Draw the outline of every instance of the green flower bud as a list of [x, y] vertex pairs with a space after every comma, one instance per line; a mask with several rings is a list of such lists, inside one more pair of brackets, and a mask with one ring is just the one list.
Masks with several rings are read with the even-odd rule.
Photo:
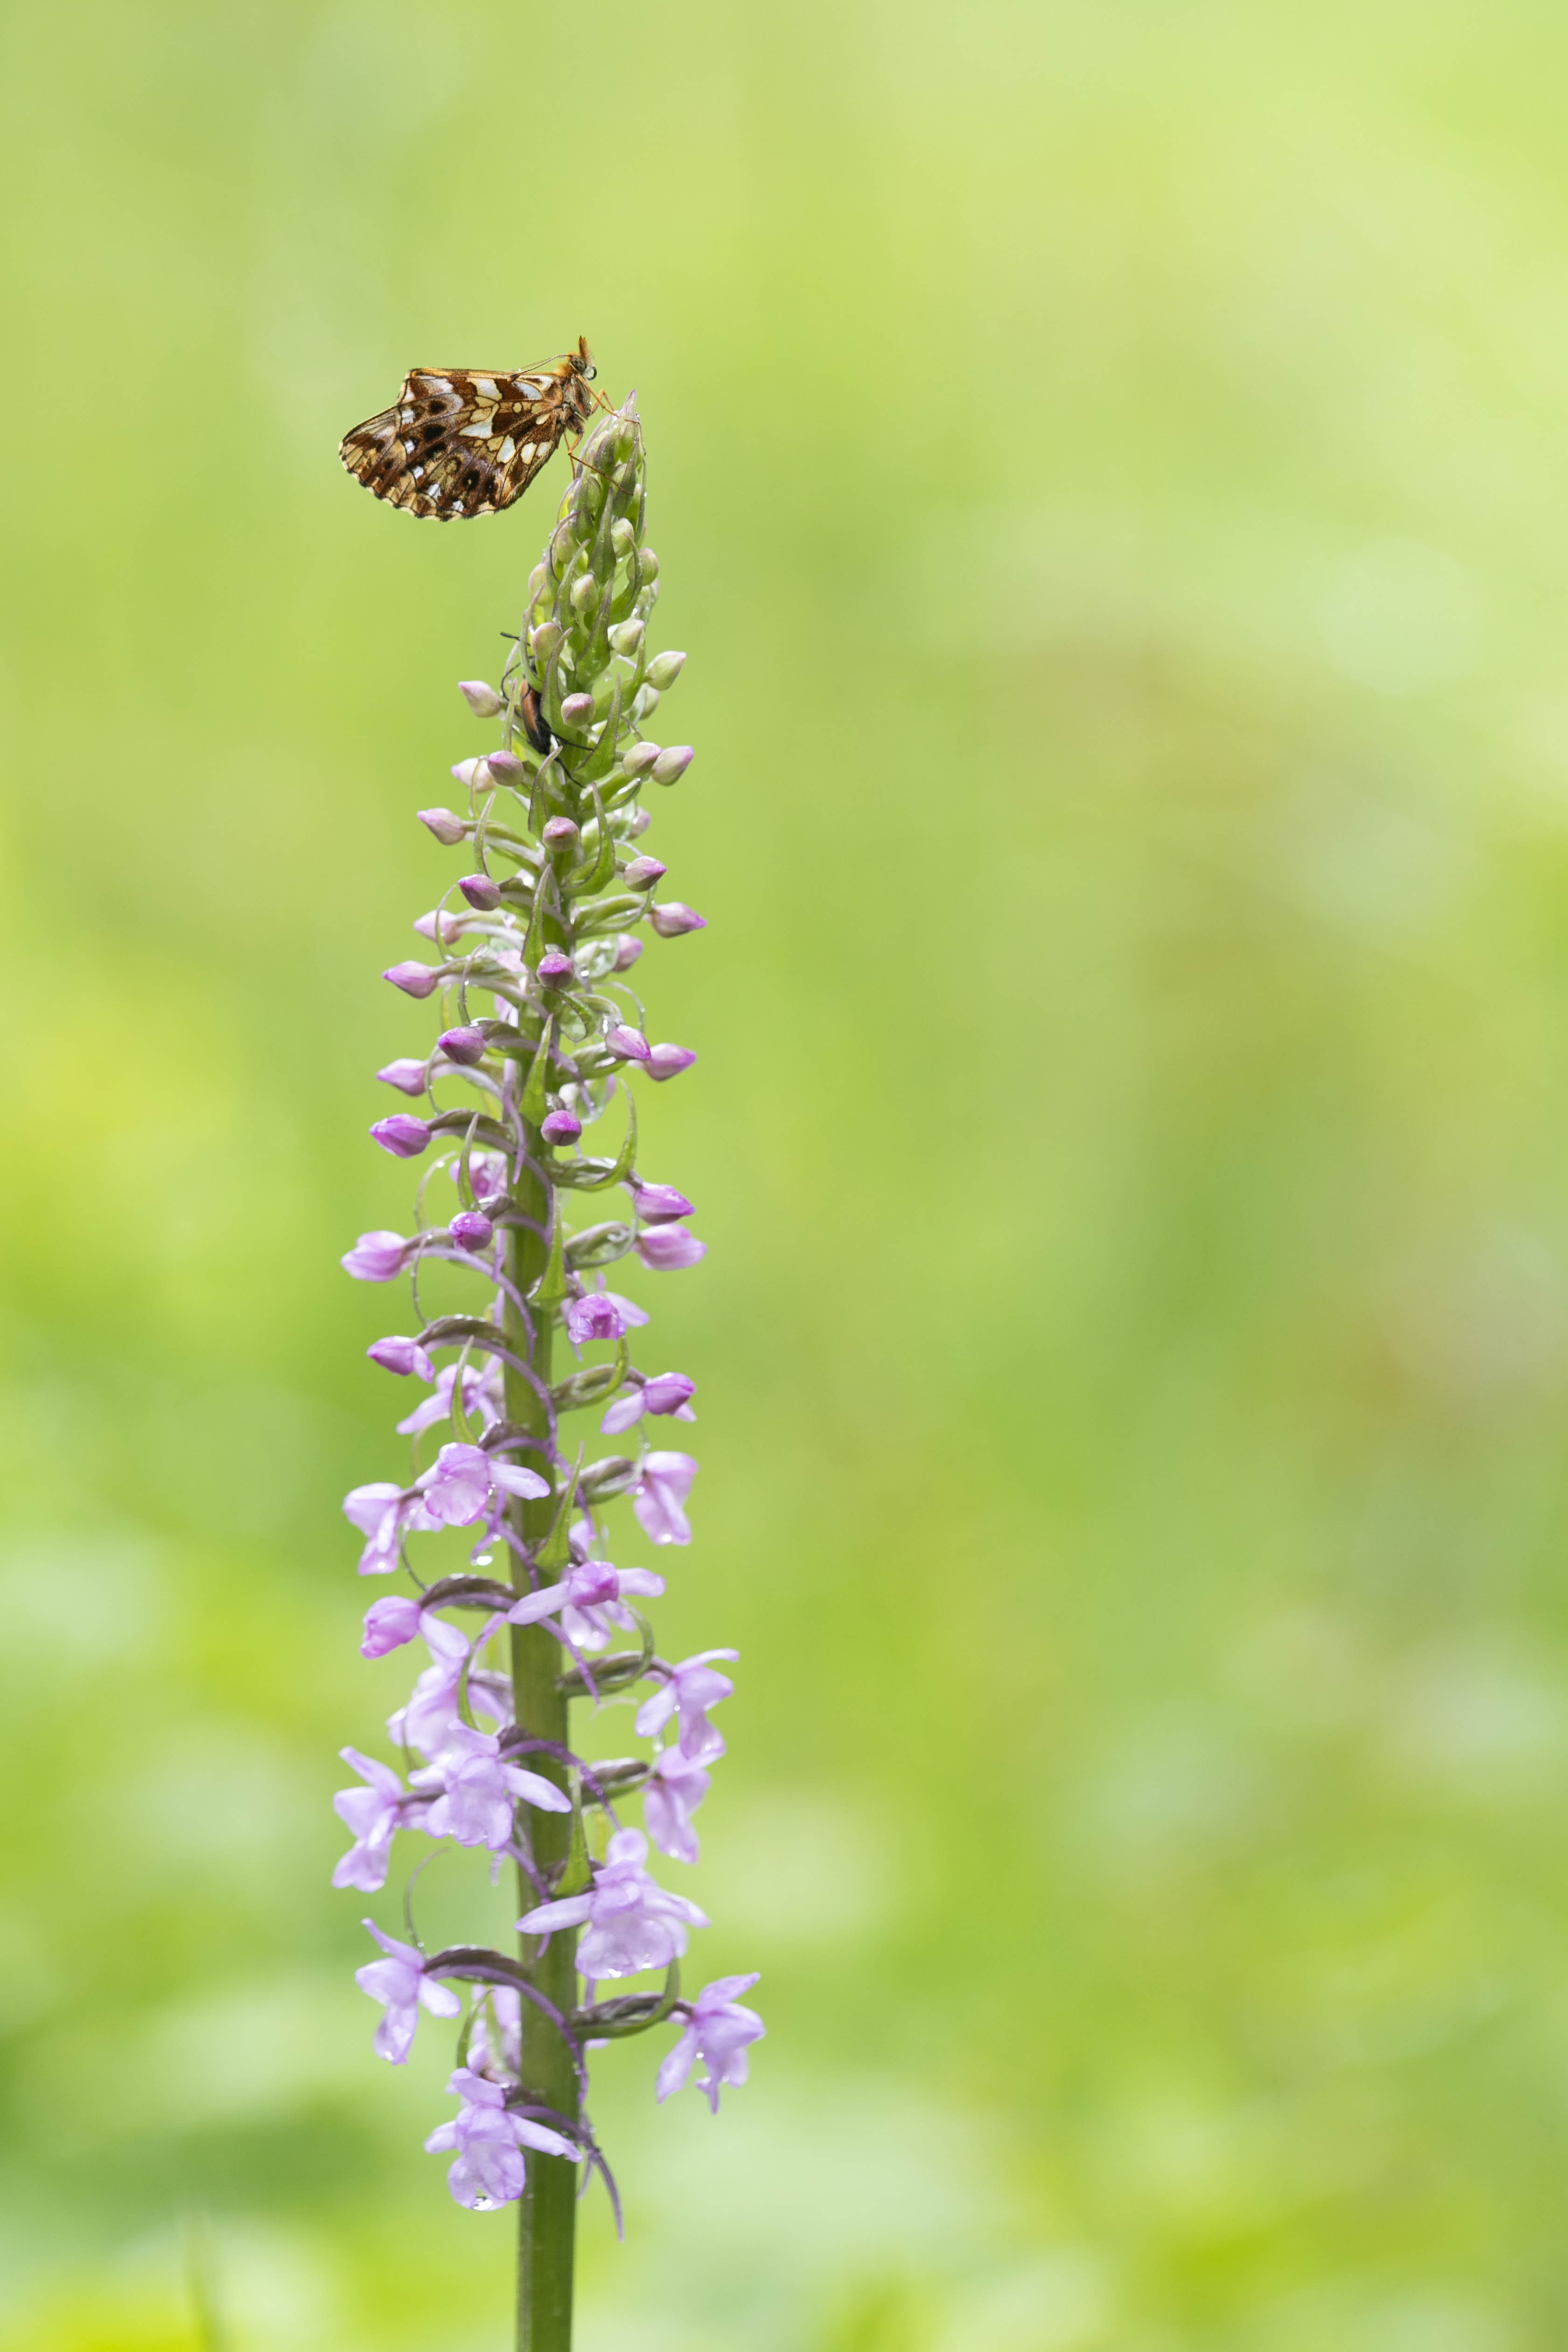
[[599, 587], [591, 572], [584, 572], [573, 584], [570, 593], [571, 604], [579, 614], [584, 614], [598, 602], [600, 592]]
[[546, 663], [562, 641], [564, 632], [559, 624], [552, 620], [542, 623], [530, 633], [529, 643], [530, 651], [539, 663]]
[[[635, 656], [641, 646], [645, 633], [645, 625], [641, 619], [632, 618], [611, 628], [608, 634], [610, 645], [616, 653], [627, 656]], [[677, 667], [679, 662], [684, 656], [677, 656]]]
[[647, 666], [647, 681], [656, 693], [662, 692], [672, 684], [683, 667], [687, 657], [684, 651], [668, 650], [658, 655]]
[[625, 560], [631, 556], [636, 547], [636, 533], [632, 524], [626, 517], [617, 517], [612, 527], [612, 542], [618, 559]]
[[652, 582], [658, 579], [659, 567], [658, 556], [651, 548], [645, 547], [640, 551], [639, 562], [644, 581]]

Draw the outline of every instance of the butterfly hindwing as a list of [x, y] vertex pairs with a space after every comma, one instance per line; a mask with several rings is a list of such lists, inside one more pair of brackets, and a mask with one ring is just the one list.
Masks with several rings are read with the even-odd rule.
[[500, 510], [519, 498], [549, 458], [568, 429], [580, 428], [586, 413], [586, 397], [580, 388], [587, 362], [583, 352], [524, 373], [416, 369], [405, 379], [397, 405], [367, 420], [345, 436], [339, 452], [343, 464], [373, 494], [423, 519], [468, 518]]

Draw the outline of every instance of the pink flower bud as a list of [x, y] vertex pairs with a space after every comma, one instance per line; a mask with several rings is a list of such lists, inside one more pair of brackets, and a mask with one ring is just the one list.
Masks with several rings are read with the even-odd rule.
[[457, 913], [443, 915], [434, 908], [415, 919], [411, 927], [419, 934], [438, 945], [449, 944], [462, 935], [463, 918]]
[[430, 1139], [430, 1129], [426, 1123], [407, 1114], [394, 1114], [372, 1125], [369, 1131], [374, 1139], [393, 1156], [405, 1159], [419, 1156], [427, 1148]]
[[621, 935], [618, 940], [616, 959], [613, 968], [617, 973], [632, 968], [644, 951], [644, 942], [628, 935]]
[[637, 1235], [636, 1245], [637, 1255], [647, 1269], [659, 1271], [682, 1269], [698, 1264], [706, 1254], [706, 1244], [679, 1223], [662, 1223], [652, 1226]]
[[574, 970], [570, 957], [556, 949], [546, 951], [540, 959], [536, 970], [537, 977], [542, 986], [548, 989], [556, 989], [569, 984], [574, 977]]
[[481, 1250], [490, 1243], [494, 1228], [489, 1218], [476, 1211], [461, 1211], [452, 1218], [448, 1230], [451, 1238], [461, 1248], [471, 1251]]
[[449, 771], [454, 779], [469, 790], [482, 793], [489, 788], [491, 781], [485, 758], [469, 758], [454, 764]]
[[514, 787], [526, 772], [524, 762], [513, 753], [508, 751], [499, 750], [488, 755], [485, 763], [494, 780], [504, 785]]
[[668, 869], [662, 862], [653, 856], [642, 856], [629, 862], [624, 872], [622, 878], [626, 887], [635, 889], [649, 888], [665, 876]]
[[573, 1113], [563, 1109], [557, 1109], [548, 1114], [542, 1124], [541, 1132], [544, 1139], [555, 1145], [574, 1141], [582, 1134], [582, 1124]]
[[344, 1270], [358, 1280], [382, 1282], [392, 1280], [404, 1272], [417, 1251], [417, 1243], [384, 1228], [360, 1235], [353, 1248], [340, 1259]]
[[618, 1024], [607, 1030], [604, 1040], [606, 1049], [619, 1059], [647, 1064], [651, 1059], [650, 1049], [645, 1037], [626, 1024]]
[[501, 903], [501, 893], [497, 884], [487, 875], [474, 874], [460, 878], [458, 887], [469, 906], [480, 911], [491, 911]]
[[651, 1415], [675, 1414], [694, 1395], [695, 1384], [688, 1376], [675, 1372], [669, 1372], [651, 1378], [643, 1385], [642, 1397], [645, 1409]]
[[475, 716], [487, 719], [498, 715], [503, 708], [501, 698], [496, 690], [486, 682], [476, 680], [459, 681], [458, 689]]
[[706, 927], [706, 920], [687, 905], [679, 901], [667, 901], [650, 907], [648, 918], [651, 927], [659, 937], [671, 938]]
[[639, 805], [634, 810], [626, 830], [634, 837], [637, 836], [647, 830], [653, 821], [651, 812], [645, 807]]
[[441, 806], [417, 812], [419, 819], [443, 845], [453, 845], [462, 839], [465, 832], [465, 821], [455, 813]]
[[425, 1349], [413, 1338], [391, 1335], [374, 1343], [366, 1349], [367, 1357], [385, 1370], [403, 1377], [416, 1372], [423, 1381], [432, 1381], [435, 1377], [434, 1368]]
[[638, 1217], [650, 1223], [676, 1220], [691, 1213], [694, 1205], [676, 1188], [666, 1184], [646, 1183], [637, 1185], [632, 1195], [633, 1204]]
[[621, 765], [626, 773], [633, 776], [644, 773], [661, 757], [661, 746], [644, 740], [633, 746], [622, 755]]
[[486, 1050], [486, 1040], [479, 1029], [469, 1026], [459, 1026], [442, 1032], [437, 1041], [439, 1048], [450, 1061], [465, 1066], [475, 1066], [482, 1060]]
[[697, 1058], [695, 1052], [669, 1043], [662, 1043], [652, 1047], [648, 1059], [650, 1076], [658, 1082], [668, 1080], [691, 1066]]
[[426, 1065], [423, 1061], [411, 1058], [399, 1058], [377, 1070], [376, 1076], [379, 1081], [385, 1083], [410, 1096], [418, 1096], [426, 1089]]
[[579, 692], [563, 697], [561, 706], [563, 719], [569, 725], [574, 727], [584, 724], [592, 719], [594, 709], [594, 698], [590, 694]]
[[370, 1659], [384, 1656], [413, 1639], [421, 1629], [421, 1607], [416, 1598], [390, 1595], [372, 1604], [364, 1617], [364, 1636], [361, 1645], [362, 1654]]
[[548, 820], [543, 827], [542, 838], [549, 850], [563, 852], [574, 846], [579, 838], [579, 828], [572, 819], [564, 816], [556, 816]]
[[384, 971], [383, 978], [417, 1000], [428, 997], [437, 986], [437, 975], [430, 967], [417, 961], [408, 960], [398, 963]]
[[694, 746], [677, 746], [665, 749], [652, 764], [651, 772], [652, 781], [664, 785], [672, 784], [683, 774], [694, 757]]

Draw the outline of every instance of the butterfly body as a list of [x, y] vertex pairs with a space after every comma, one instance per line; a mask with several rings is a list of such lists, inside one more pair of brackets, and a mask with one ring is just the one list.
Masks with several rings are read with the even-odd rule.
[[422, 519], [466, 518], [502, 510], [521, 496], [565, 436], [581, 434], [592, 413], [595, 396], [587, 389], [595, 373], [584, 338], [575, 351], [523, 372], [431, 368], [410, 371], [395, 405], [360, 424], [343, 438], [339, 454], [345, 467], [377, 497]]

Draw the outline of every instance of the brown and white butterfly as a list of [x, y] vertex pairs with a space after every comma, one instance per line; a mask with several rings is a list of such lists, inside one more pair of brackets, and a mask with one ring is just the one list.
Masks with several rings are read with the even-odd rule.
[[421, 518], [467, 518], [502, 510], [521, 497], [565, 435], [583, 432], [597, 398], [587, 388], [595, 373], [584, 337], [576, 350], [531, 370], [512, 373], [463, 369], [415, 369], [407, 376], [396, 404], [352, 429], [340, 445], [341, 462], [373, 494]]

